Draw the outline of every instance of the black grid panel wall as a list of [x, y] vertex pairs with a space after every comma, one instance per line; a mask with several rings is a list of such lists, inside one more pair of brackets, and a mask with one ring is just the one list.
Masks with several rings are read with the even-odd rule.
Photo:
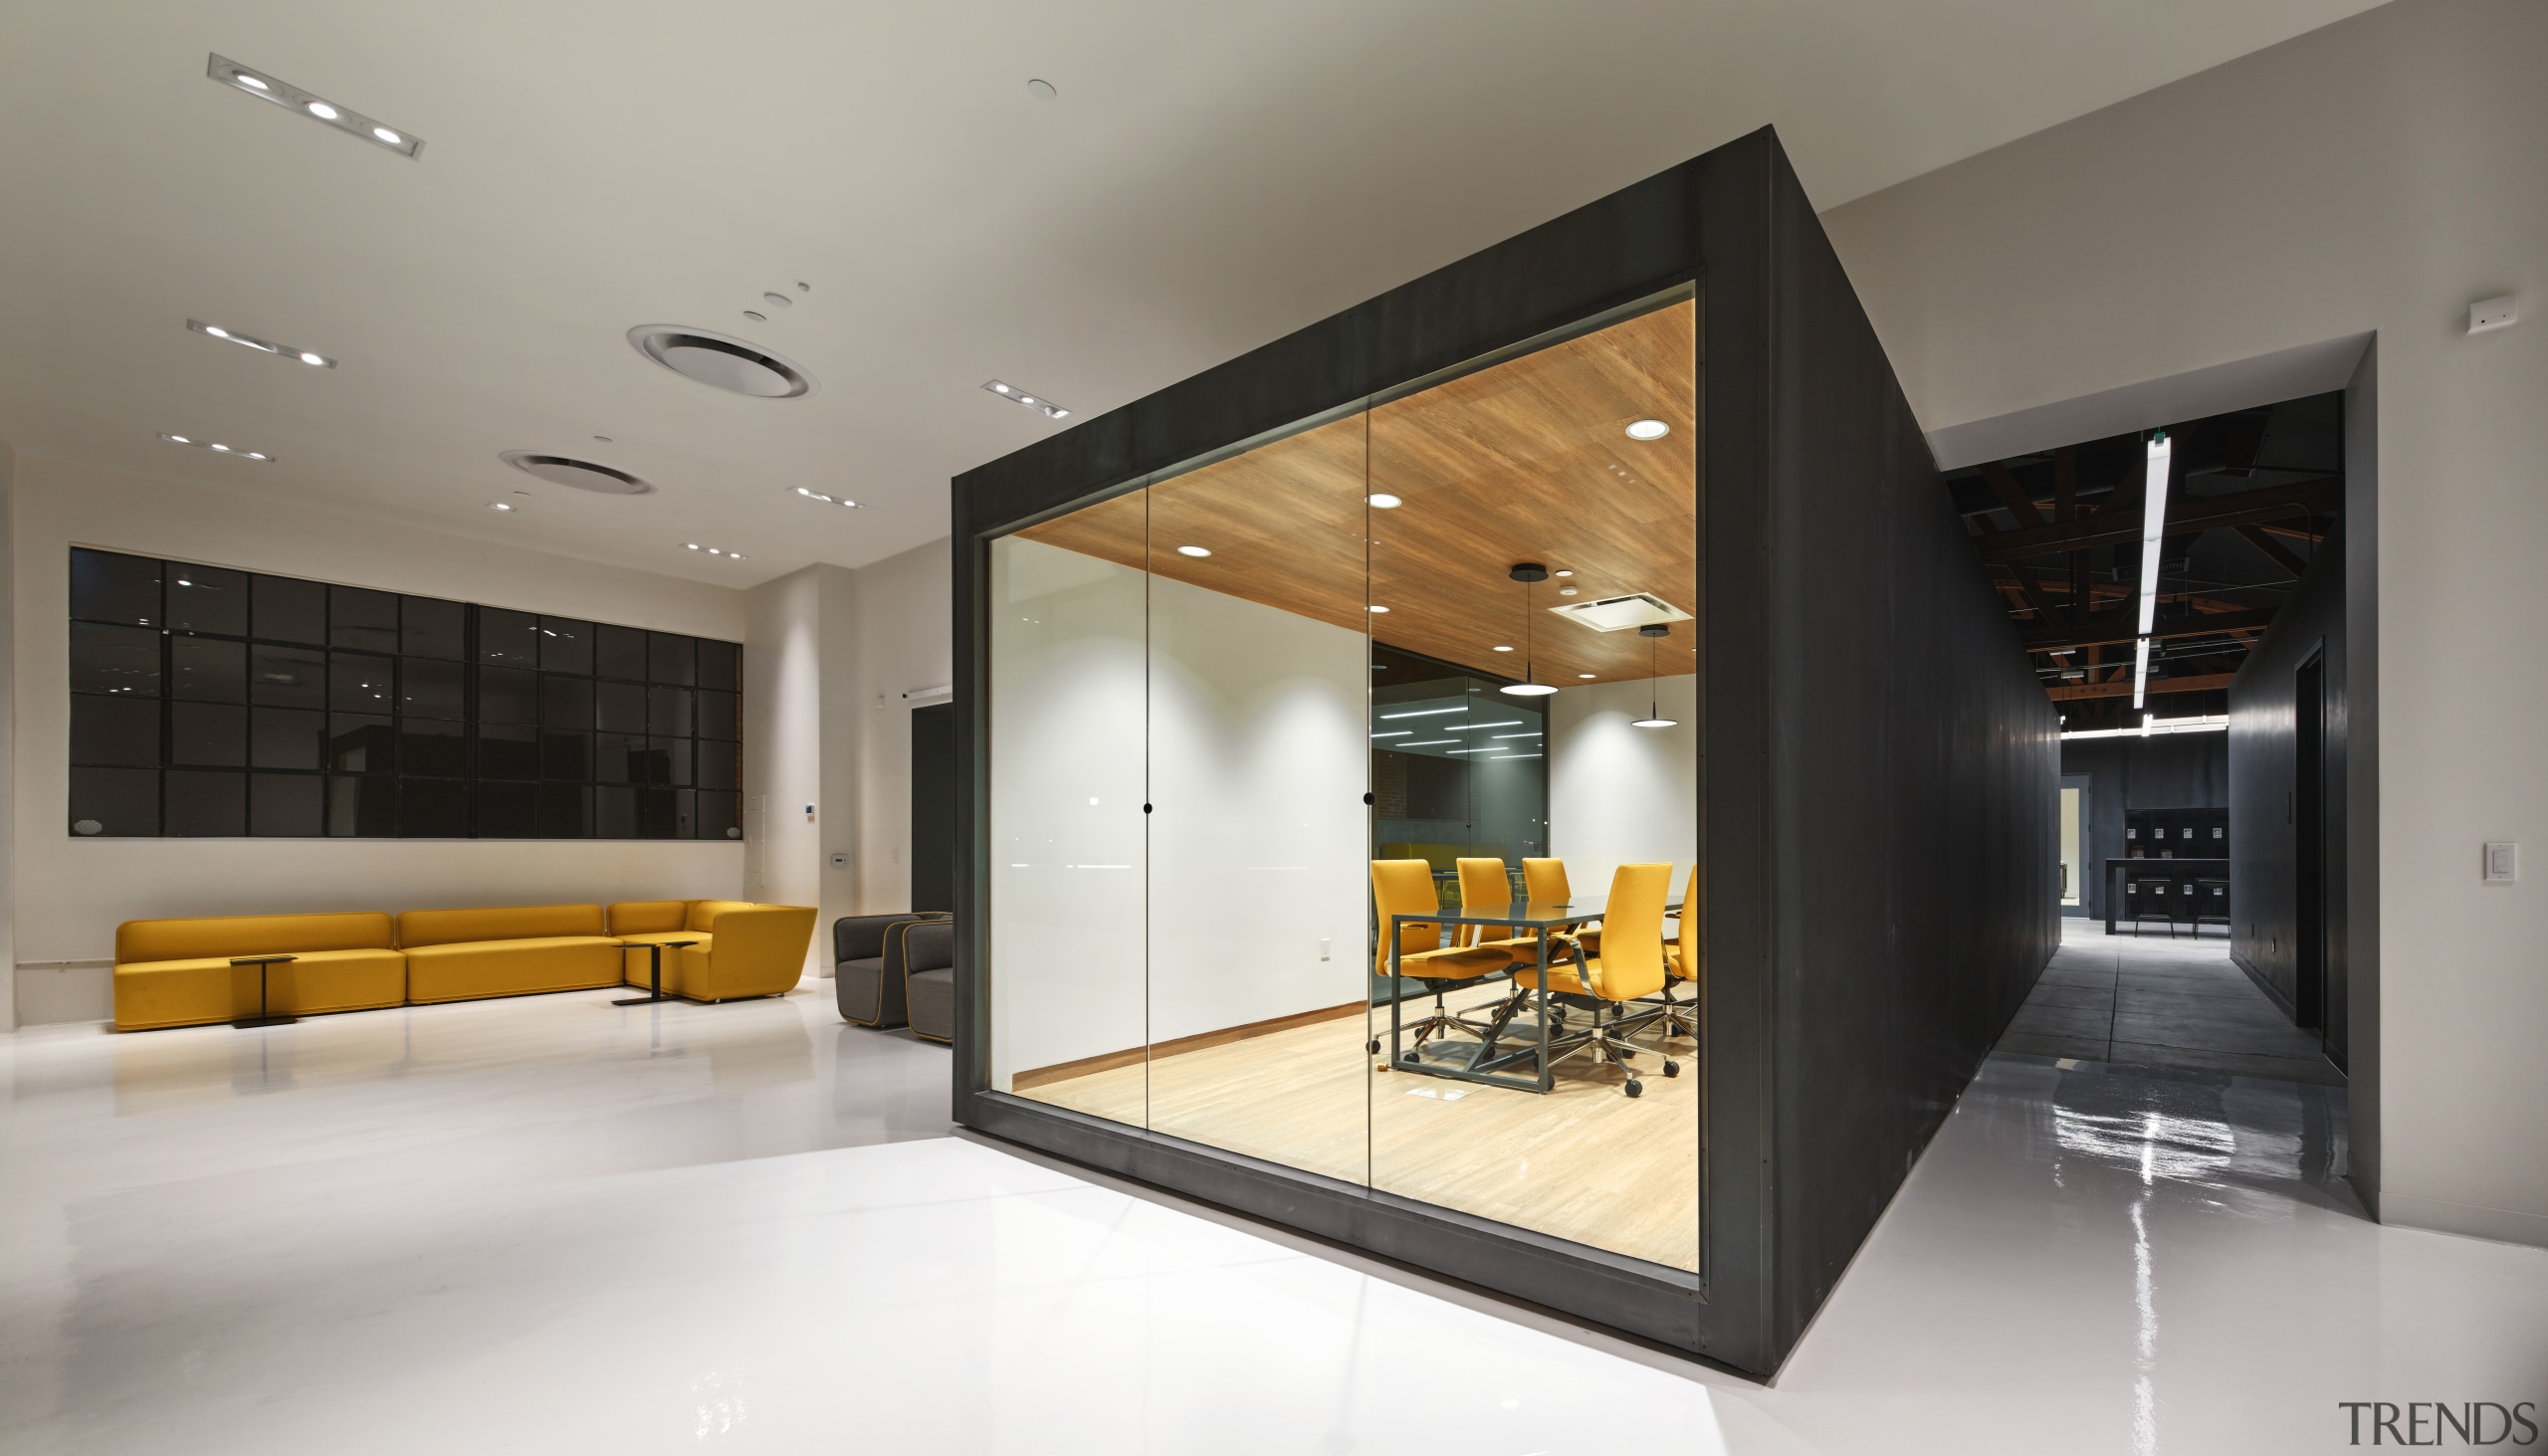
[[742, 836], [742, 646], [731, 642], [75, 547], [71, 553], [70, 833], [85, 837], [327, 837], [540, 839], [738, 839]]

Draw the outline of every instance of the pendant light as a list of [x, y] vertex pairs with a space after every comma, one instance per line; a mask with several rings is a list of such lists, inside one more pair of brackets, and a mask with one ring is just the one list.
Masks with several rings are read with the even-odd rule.
[[1631, 723], [1631, 727], [1643, 728], [1661, 728], [1677, 726], [1677, 721], [1660, 716], [1657, 684], [1659, 671], [1659, 641], [1670, 633], [1668, 624], [1650, 623], [1639, 628], [1640, 634], [1650, 639], [1650, 704], [1648, 717]]
[[1557, 693], [1557, 687], [1537, 684], [1531, 654], [1532, 613], [1530, 599], [1531, 584], [1547, 579], [1550, 573], [1544, 564], [1533, 562], [1522, 562], [1510, 567], [1509, 577], [1524, 586], [1524, 610], [1526, 675], [1523, 682], [1504, 686], [1499, 690], [1502, 694], [1523, 697], [1540, 697]]

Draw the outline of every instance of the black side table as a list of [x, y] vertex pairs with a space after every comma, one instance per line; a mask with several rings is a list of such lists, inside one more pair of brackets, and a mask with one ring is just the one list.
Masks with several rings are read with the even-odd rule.
[[268, 999], [268, 967], [275, 963], [285, 963], [297, 960], [297, 956], [289, 954], [240, 957], [229, 960], [232, 966], [256, 964], [260, 971], [260, 1005], [258, 1014], [254, 1017], [234, 1019], [231, 1024], [234, 1028], [243, 1029], [297, 1023], [298, 1016], [270, 1014]]
[[668, 942], [649, 942], [651, 995], [643, 997], [616, 999], [610, 1004], [617, 1006], [657, 1003], [682, 999], [675, 996], [665, 996], [661, 984], [661, 957], [664, 949], [696, 945], [696, 939]]

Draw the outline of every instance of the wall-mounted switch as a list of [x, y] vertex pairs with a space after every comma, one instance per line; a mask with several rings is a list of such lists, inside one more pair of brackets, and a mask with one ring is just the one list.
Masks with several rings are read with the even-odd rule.
[[2517, 321], [2517, 297], [2508, 295], [2475, 303], [2470, 306], [2467, 331], [2471, 334], [2503, 328]]
[[813, 822], [815, 817], [815, 806], [809, 804], [804, 808], [804, 813], [806, 822]]
[[2518, 859], [2518, 844], [2511, 842], [2491, 842], [2484, 845], [2484, 883], [2511, 883], [2517, 881]]
[[830, 868], [837, 870], [846, 870], [849, 865], [849, 855], [844, 852], [834, 852], [827, 857]]
[[1332, 957], [1332, 938], [1322, 937], [1319, 941], [1319, 956], [1322, 961], [1329, 961]]

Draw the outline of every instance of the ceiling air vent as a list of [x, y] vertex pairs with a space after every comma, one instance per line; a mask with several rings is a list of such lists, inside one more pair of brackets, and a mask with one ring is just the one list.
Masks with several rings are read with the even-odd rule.
[[815, 380], [792, 362], [740, 338], [678, 325], [642, 325], [629, 331], [630, 342], [648, 357], [679, 374], [714, 387], [755, 397], [779, 399], [809, 396], [818, 387]]
[[1553, 613], [1600, 632], [1612, 632], [1631, 629], [1651, 624], [1691, 620], [1690, 615], [1649, 593], [1639, 592], [1550, 608]]
[[551, 484], [594, 493], [619, 496], [637, 496], [651, 493], [655, 488], [640, 478], [606, 466], [553, 454], [517, 450], [502, 453], [500, 458], [509, 465]]

